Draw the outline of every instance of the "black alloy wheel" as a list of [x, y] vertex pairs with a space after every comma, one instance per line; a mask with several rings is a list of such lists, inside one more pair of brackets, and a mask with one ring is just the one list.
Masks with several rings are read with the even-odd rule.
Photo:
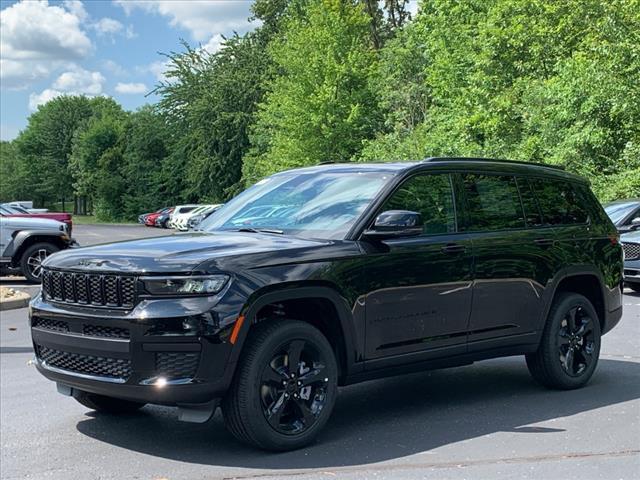
[[329, 419], [337, 396], [338, 367], [333, 349], [324, 335], [318, 329], [306, 322], [294, 320], [265, 320], [255, 325], [250, 325], [233, 382], [222, 403], [225, 424], [229, 431], [240, 441], [265, 450], [284, 451], [300, 448], [312, 442]]
[[558, 352], [559, 360], [564, 371], [569, 375], [573, 377], [579, 377], [590, 365], [594, 360], [595, 342], [593, 325], [594, 321], [583, 306], [577, 305], [566, 312], [565, 316], [561, 323], [561, 328], [558, 333]]
[[276, 352], [269, 363], [264, 369], [261, 377], [260, 396], [264, 416], [274, 430], [283, 434], [298, 434], [304, 432], [314, 425], [327, 401], [327, 385], [330, 379], [325, 376], [326, 370], [326, 360], [322, 358], [322, 354], [312, 344], [301, 339], [296, 339], [284, 345]]
[[554, 300], [547, 319], [537, 351], [526, 355], [527, 366], [534, 379], [546, 387], [556, 389], [573, 389], [582, 387], [587, 383], [595, 371], [598, 361], [601, 342], [600, 322], [597, 313], [589, 300], [582, 295], [570, 292], [562, 292]]

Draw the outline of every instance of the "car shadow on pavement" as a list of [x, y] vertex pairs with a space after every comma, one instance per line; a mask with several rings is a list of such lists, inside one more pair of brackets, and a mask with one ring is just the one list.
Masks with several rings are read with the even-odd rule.
[[537, 385], [529, 376], [522, 356], [479, 363], [473, 366], [415, 374], [370, 382], [341, 389], [333, 415], [316, 444], [300, 450], [276, 454], [255, 450], [238, 443], [224, 428], [220, 414], [206, 425], [179, 423], [174, 409], [146, 406], [139, 414], [122, 417], [113, 417], [91, 413], [77, 424], [77, 429], [88, 437], [120, 447], [154, 456], [190, 463], [221, 466], [268, 469], [297, 469], [335, 467], [367, 464], [399, 458], [458, 442], [498, 432], [511, 432], [525, 435], [542, 434], [552, 442], [562, 442], [566, 434], [561, 425], [545, 426], [531, 425], [550, 420], [573, 415], [640, 398], [640, 363], [602, 359], [592, 380], [585, 388], [571, 391], [551, 391]]

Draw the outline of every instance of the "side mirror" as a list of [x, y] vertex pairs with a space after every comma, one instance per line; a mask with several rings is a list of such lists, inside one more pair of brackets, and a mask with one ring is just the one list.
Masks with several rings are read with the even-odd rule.
[[392, 238], [396, 238], [419, 235], [423, 233], [423, 222], [420, 214], [415, 212], [403, 210], [389, 210], [378, 215], [372, 228], [364, 232], [364, 237], [367, 238], [380, 240]]
[[640, 229], [640, 217], [636, 217], [632, 219], [630, 223], [630, 228], [631, 230], [635, 230]]

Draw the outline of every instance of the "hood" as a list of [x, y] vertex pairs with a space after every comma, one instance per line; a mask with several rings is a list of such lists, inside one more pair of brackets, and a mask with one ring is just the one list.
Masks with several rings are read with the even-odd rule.
[[296, 249], [316, 248], [330, 242], [304, 239], [273, 234], [234, 232], [218, 232], [212, 233], [195, 232], [189, 233], [121, 242], [87, 247], [64, 250], [48, 258], [45, 262], [46, 267], [96, 272], [105, 271], [148, 273], [190, 273], [204, 262], [214, 262], [229, 257], [235, 258], [272, 251], [278, 255]]
[[31, 229], [38, 230], [36, 229], [49, 230], [60, 230], [60, 227], [64, 225], [63, 223], [56, 220], [29, 216], [24, 217], [12, 216], [3, 216], [0, 220], [0, 225], [3, 227], [8, 227], [17, 228], [23, 230]]
[[620, 237], [620, 241], [624, 243], [627, 242], [636, 243], [640, 243], [640, 230], [635, 231], [623, 234]]

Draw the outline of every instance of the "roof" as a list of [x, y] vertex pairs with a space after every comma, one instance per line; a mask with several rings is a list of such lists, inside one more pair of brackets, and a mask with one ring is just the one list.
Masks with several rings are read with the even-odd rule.
[[366, 163], [353, 162], [349, 163], [324, 163], [314, 166], [295, 169], [296, 172], [306, 173], [321, 172], [384, 172], [395, 173], [415, 169], [425, 169], [431, 167], [455, 166], [462, 169], [468, 168], [479, 169], [477, 168], [514, 174], [541, 174], [555, 176], [567, 179], [585, 181], [582, 177], [565, 171], [562, 167], [551, 165], [529, 162], [498, 159], [462, 157], [431, 157], [421, 161]]

